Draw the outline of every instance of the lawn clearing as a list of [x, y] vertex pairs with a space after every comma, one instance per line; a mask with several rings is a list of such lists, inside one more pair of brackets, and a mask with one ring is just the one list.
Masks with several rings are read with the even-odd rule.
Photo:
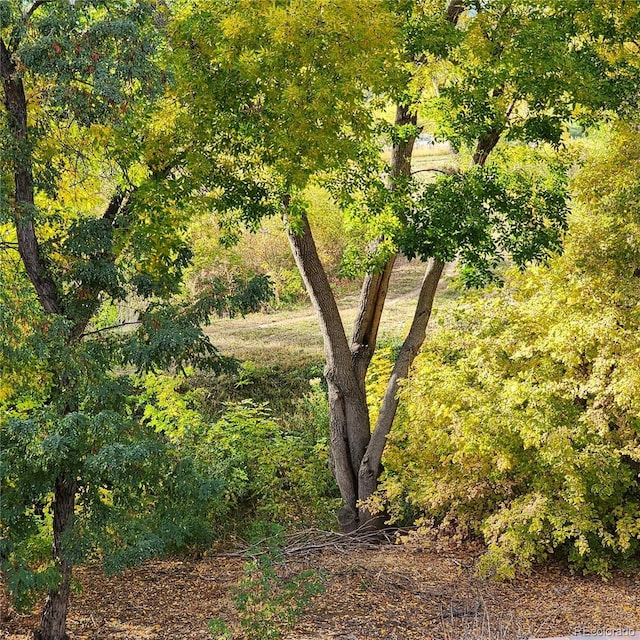
[[[243, 361], [250, 360], [260, 365], [283, 363], [290, 367], [303, 366], [322, 359], [323, 353], [322, 337], [312, 305], [308, 304], [291, 310], [252, 314], [244, 318], [223, 318], [215, 320], [205, 329], [211, 340], [223, 354], [233, 356]], [[380, 340], [398, 340], [404, 337], [413, 315], [425, 267], [422, 262], [399, 259], [394, 269], [389, 292], [381, 323]], [[346, 294], [338, 302], [347, 335], [356, 316], [359, 293]], [[439, 307], [446, 306], [456, 294], [446, 288], [453, 270], [449, 270], [448, 277], [443, 278], [435, 307], [436, 314]]]

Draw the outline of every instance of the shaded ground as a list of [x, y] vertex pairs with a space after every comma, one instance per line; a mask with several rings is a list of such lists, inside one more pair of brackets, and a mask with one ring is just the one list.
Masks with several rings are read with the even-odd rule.
[[[305, 566], [315, 568], [323, 574], [327, 591], [314, 599], [293, 631], [284, 634], [286, 640], [319, 639], [370, 640], [384, 638], [391, 640], [430, 639], [435, 640], [510, 639], [566, 635], [580, 631], [595, 632], [640, 629], [640, 580], [638, 575], [617, 575], [605, 584], [600, 579], [573, 575], [556, 565], [549, 565], [511, 583], [498, 583], [479, 579], [472, 571], [476, 552], [468, 549], [439, 552], [392, 545], [372, 549], [348, 548], [326, 549], [318, 553], [308, 553], [289, 565], [289, 571]], [[228, 594], [242, 574], [242, 559], [213, 557], [195, 561], [151, 562], [118, 577], [104, 578], [95, 566], [79, 568], [76, 575], [84, 590], [73, 597], [69, 628], [73, 640], [133, 640], [139, 638], [158, 640], [211, 640], [206, 624], [213, 617], [231, 618], [234, 610]], [[1, 640], [23, 640], [30, 637], [30, 631], [37, 623], [37, 616], [15, 616], [0, 623]]]

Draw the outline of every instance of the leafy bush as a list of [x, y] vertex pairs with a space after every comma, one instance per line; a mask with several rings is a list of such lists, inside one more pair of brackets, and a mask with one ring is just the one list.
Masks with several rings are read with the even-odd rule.
[[183, 453], [194, 456], [200, 468], [223, 482], [223, 499], [217, 503], [211, 514], [220, 534], [231, 533], [248, 526], [255, 520], [266, 520], [290, 526], [332, 525], [337, 506], [337, 494], [328, 463], [328, 413], [326, 396], [319, 384], [314, 385], [304, 398], [298, 401], [287, 420], [274, 418], [267, 405], [256, 403], [248, 399], [229, 403], [212, 419], [201, 413], [203, 389], [186, 390], [180, 388], [180, 381], [174, 378], [153, 376], [147, 384], [150, 393], [145, 399], [147, 420], [172, 436]]
[[264, 406], [257, 406], [245, 402], [230, 407], [222, 418], [209, 428], [205, 442], [207, 449], [203, 454], [209, 460], [215, 475], [223, 478], [225, 485], [225, 510], [230, 510], [240, 522], [249, 516], [281, 523], [308, 526], [314, 524], [332, 522], [336, 508], [335, 487], [328, 466], [328, 444], [327, 431], [285, 429], [274, 420]]
[[468, 297], [458, 311], [430, 338], [416, 362], [414, 374], [401, 391], [402, 408], [386, 454], [383, 492], [393, 514], [399, 518], [407, 505], [420, 511], [419, 523], [425, 528], [459, 536], [482, 535], [490, 548], [481, 565], [488, 571], [508, 576], [555, 552], [564, 555], [576, 567], [606, 575], [613, 564], [630, 561], [640, 554], [640, 366], [638, 345], [640, 288], [636, 265], [640, 265], [640, 210], [638, 202], [640, 158], [637, 135], [626, 134], [614, 158], [595, 157], [573, 183], [583, 203], [572, 216], [565, 254], [550, 261], [549, 267], [508, 274], [504, 288]]
[[[276, 307], [287, 307], [307, 299], [306, 291], [292, 255], [287, 237], [279, 218], [268, 218], [263, 221], [260, 228], [240, 233], [237, 237], [231, 238], [218, 228], [218, 224], [213, 216], [205, 216], [194, 222], [190, 230], [194, 249], [194, 261], [189, 273], [190, 288], [194, 291], [199, 291], [211, 281], [232, 282], [236, 280], [249, 280], [257, 274], [265, 274], [273, 282]], [[341, 212], [324, 190], [313, 185], [306, 190], [305, 195], [309, 203], [308, 214], [321, 258], [331, 278], [335, 281], [338, 277], [339, 266], [347, 243], [347, 236]]]
[[215, 420], [225, 412], [227, 405], [249, 400], [259, 404], [266, 404], [276, 417], [284, 421], [300, 422], [303, 418], [309, 424], [316, 423], [313, 415], [317, 409], [322, 414], [322, 402], [319, 396], [311, 403], [306, 400], [310, 390], [310, 381], [322, 379], [323, 363], [303, 358], [303, 362], [295, 365], [285, 362], [266, 365], [250, 360], [240, 363], [236, 371], [231, 371], [219, 376], [204, 372], [198, 372], [185, 381], [185, 387], [199, 389], [202, 410], [209, 419]]

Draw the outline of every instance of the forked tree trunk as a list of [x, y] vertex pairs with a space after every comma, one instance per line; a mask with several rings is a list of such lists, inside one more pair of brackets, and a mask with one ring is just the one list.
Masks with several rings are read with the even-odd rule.
[[[376, 491], [382, 467], [383, 452], [397, 412], [399, 383], [407, 376], [413, 361], [424, 341], [437, 289], [445, 264], [437, 259], [430, 259], [423, 279], [411, 327], [402, 345], [386, 388], [376, 425], [371, 429], [366, 394], [366, 374], [375, 350], [379, 326], [395, 259], [392, 255], [382, 270], [366, 276], [361, 292], [360, 303], [351, 340], [347, 338], [334, 296], [319, 258], [308, 221], [304, 216], [289, 232], [289, 240], [296, 262], [316, 311], [322, 329], [326, 361], [325, 373], [329, 391], [331, 449], [331, 465], [344, 502], [338, 517], [342, 530], [351, 531], [364, 527], [377, 526], [380, 522], [379, 515], [371, 511], [367, 502]], [[393, 146], [389, 189], [393, 189], [399, 181], [410, 176], [414, 136]], [[501, 131], [492, 129], [479, 139], [471, 163], [482, 166], [500, 139]], [[417, 117], [409, 106], [398, 105], [395, 125], [416, 125]], [[456, 22], [464, 5], [456, 0], [451, 1], [447, 15], [452, 22]]]
[[288, 234], [292, 250], [319, 319], [323, 334], [326, 364], [325, 373], [329, 391], [331, 458], [332, 469], [344, 502], [338, 517], [342, 529], [348, 532], [373, 523], [378, 515], [369, 511], [366, 502], [376, 490], [386, 438], [391, 429], [398, 405], [397, 394], [399, 381], [406, 377], [410, 367], [424, 340], [437, 286], [445, 264], [434, 259], [429, 263], [422, 284], [411, 328], [403, 344], [389, 380], [378, 419], [372, 435], [365, 386], [367, 369], [373, 354], [380, 316], [386, 293], [391, 267], [364, 284], [361, 311], [372, 306], [376, 309], [371, 318], [374, 322], [360, 322], [361, 326], [369, 325], [368, 334], [373, 341], [364, 343], [348, 342], [336, 302], [318, 256], [308, 222], [305, 217], [302, 222], [302, 230]]
[[[414, 320], [390, 379], [379, 419], [372, 436], [366, 394], [366, 374], [375, 350], [379, 326], [395, 259], [392, 255], [380, 271], [366, 276], [361, 292], [360, 303], [351, 340], [347, 338], [334, 296], [317, 252], [308, 220], [304, 217], [291, 226], [289, 241], [298, 267], [317, 314], [323, 334], [326, 363], [325, 373], [329, 392], [331, 446], [331, 465], [344, 503], [338, 517], [342, 530], [351, 531], [376, 522], [376, 514], [370, 512], [365, 502], [376, 491], [386, 437], [390, 430], [396, 413], [398, 382], [407, 375], [409, 368], [423, 341], [443, 263], [436, 261], [430, 263], [422, 285]], [[414, 136], [410, 137], [393, 147], [390, 189], [398, 179], [410, 177]], [[416, 115], [407, 106], [398, 106], [395, 125], [416, 125]]]
[[65, 535], [72, 525], [75, 507], [76, 487], [75, 481], [62, 478], [58, 478], [56, 482], [55, 496], [53, 504], [53, 556], [54, 562], [60, 574], [60, 581], [56, 587], [50, 591], [45, 602], [39, 629], [35, 633], [35, 640], [67, 640], [66, 625], [69, 604], [72, 570], [72, 564], [65, 558], [64, 541]]

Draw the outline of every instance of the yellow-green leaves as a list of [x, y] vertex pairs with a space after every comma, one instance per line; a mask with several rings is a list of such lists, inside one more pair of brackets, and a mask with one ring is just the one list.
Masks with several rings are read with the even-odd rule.
[[640, 280], [636, 266], [640, 258], [637, 198], [640, 180], [634, 160], [640, 143], [637, 133], [624, 129], [611, 140], [608, 154], [600, 152], [609, 139], [598, 136], [592, 156], [573, 181], [577, 200], [570, 221], [564, 255], [552, 258], [547, 266], [507, 274], [504, 289], [467, 296], [457, 314], [431, 337], [400, 397], [404, 406], [386, 458], [385, 488], [394, 508], [401, 510], [405, 499], [424, 516], [420, 522], [463, 534], [483, 534], [490, 552], [483, 562], [484, 569], [506, 575], [558, 551], [579, 567], [605, 574], [613, 563], [637, 552], [640, 547], [638, 520], [640, 513], [640, 345]]
[[[253, 153], [282, 176], [285, 185], [302, 187], [315, 172], [332, 168], [355, 152], [354, 139], [372, 124], [364, 92], [379, 89], [385, 80], [384, 63], [394, 50], [395, 35], [393, 18], [380, 0], [326, 2], [321, 0], [280, 4], [264, 0], [257, 2], [236, 0], [228, 3], [206, 2], [191, 8], [184, 5], [173, 28], [176, 69], [182, 99], [194, 118], [195, 136], [209, 136], [212, 157], [219, 151], [216, 141], [239, 145], [248, 154]], [[226, 141], [217, 137], [220, 132], [214, 123], [231, 127]]]
[[638, 51], [632, 43], [637, 37], [638, 8], [630, 3], [613, 0], [594, 4], [558, 2], [554, 0], [542, 0], [538, 2], [486, 2], [477, 10], [466, 10], [459, 17], [455, 26], [446, 21], [445, 3], [415, 3], [408, 19], [407, 35], [408, 49], [413, 59], [420, 62], [413, 85], [422, 95], [422, 106], [425, 117], [434, 123], [438, 134], [454, 142], [456, 146], [471, 145], [488, 132], [497, 131], [514, 138], [559, 144], [569, 118], [588, 121], [604, 109], [627, 110], [635, 101], [631, 87], [638, 82]]

